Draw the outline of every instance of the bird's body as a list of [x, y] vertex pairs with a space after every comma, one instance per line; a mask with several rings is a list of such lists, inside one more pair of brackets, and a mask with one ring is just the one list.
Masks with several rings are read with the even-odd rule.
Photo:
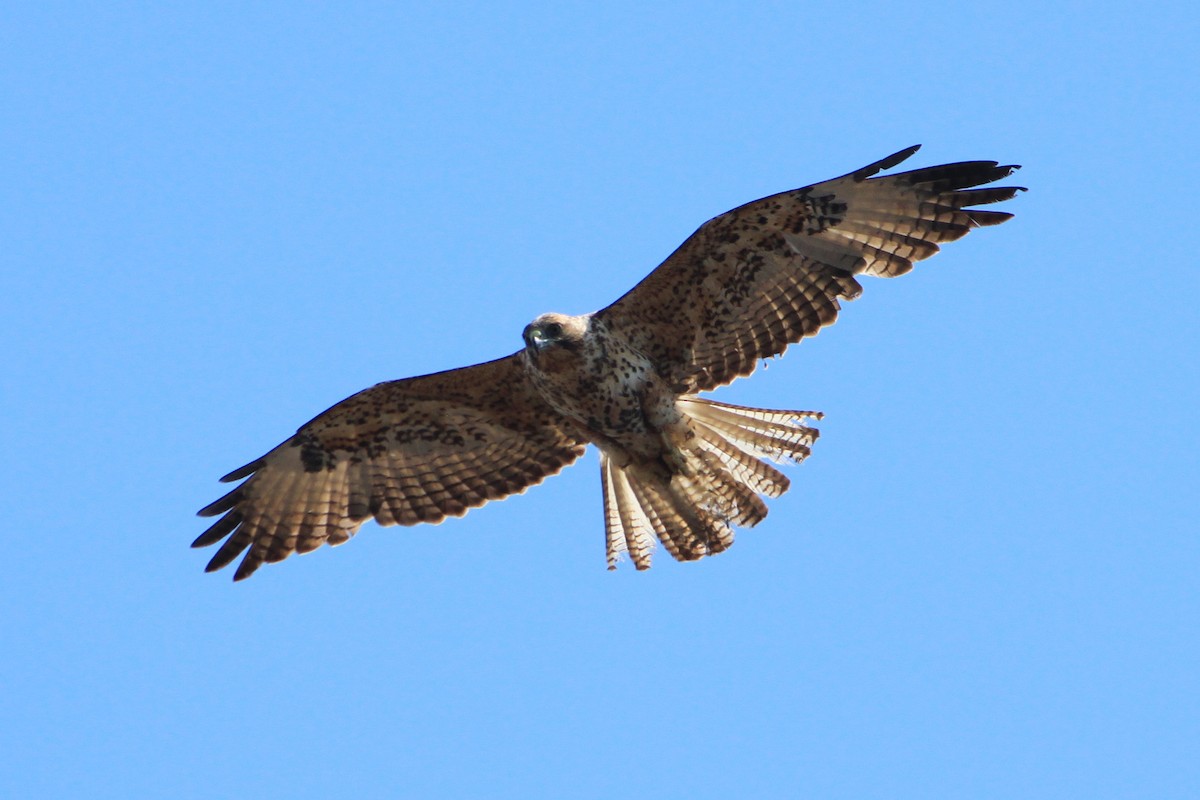
[[623, 465], [634, 461], [654, 461], [664, 455], [663, 435], [679, 427], [682, 417], [675, 404], [677, 394], [658, 376], [650, 359], [621, 338], [611, 334], [593, 314], [570, 317], [560, 314], [546, 314], [531, 325], [539, 331], [549, 326], [560, 334], [554, 338], [541, 339], [523, 352], [523, 364], [533, 386], [552, 408], [577, 427], [582, 437], [595, 444], [610, 458]]
[[732, 545], [734, 526], [754, 526], [768, 514], [761, 496], [776, 497], [788, 489], [789, 480], [767, 461], [801, 461], [818, 434], [805, 423], [815, 412], [750, 409], [701, 399], [698, 395], [753, 371], [756, 364], [835, 321], [842, 300], [852, 300], [862, 291], [856, 276], [896, 277], [974, 227], [1002, 223], [1010, 214], [965, 208], [1012, 198], [1017, 187], [971, 188], [1006, 177], [1014, 169], [991, 162], [962, 162], [873, 178], [915, 152], [914, 147], [837, 179], [754, 201], [710, 220], [628, 294], [596, 313], [580, 315], [543, 314], [524, 329], [525, 348], [507, 357], [456, 370], [381, 384], [333, 406], [266, 455], [222, 479], [247, 481], [199, 513], [221, 518], [196, 540], [194, 547], [226, 540], [207, 568], [220, 569], [249, 548], [234, 578], [245, 578], [262, 563], [348, 540], [368, 517], [384, 525], [435, 522], [534, 485], [579, 457], [590, 442], [600, 449], [608, 564], [613, 569], [624, 552], [640, 570], [648, 567], [656, 539], [683, 562], [720, 552]]
[[[766, 507], [756, 493], [765, 489], [775, 496], [787, 488], [787, 479], [777, 472], [769, 484], [757, 483], [767, 465], [758, 462], [746, 476], [742, 458], [731, 462], [727, 454], [739, 453], [739, 443], [686, 410], [719, 408], [696, 397], [684, 395], [664, 380], [651, 359], [614, 332], [595, 314], [572, 316], [551, 313], [541, 316], [527, 328], [523, 364], [532, 385], [554, 410], [576, 427], [579, 436], [600, 449], [605, 506], [614, 515], [607, 526], [609, 568], [614, 568], [619, 552], [628, 552], [638, 568], [647, 569], [655, 536], [678, 558], [690, 560], [726, 549], [733, 541], [732, 524], [754, 525], [766, 516]], [[817, 432], [797, 426], [793, 446], [777, 454], [800, 461]], [[764, 412], [800, 420], [804, 412]], [[746, 416], [731, 406], [720, 406], [729, 417]], [[748, 430], [740, 438], [754, 439]]]

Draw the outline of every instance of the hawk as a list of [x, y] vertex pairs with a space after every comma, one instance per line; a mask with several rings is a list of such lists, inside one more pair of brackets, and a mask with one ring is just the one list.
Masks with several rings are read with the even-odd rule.
[[859, 276], [896, 277], [977, 226], [997, 225], [1013, 216], [972, 207], [1011, 199], [1022, 187], [985, 187], [1018, 169], [991, 161], [960, 162], [880, 176], [918, 151], [915, 145], [842, 177], [759, 199], [709, 220], [632, 290], [604, 309], [584, 315], [543, 314], [523, 329], [524, 347], [507, 357], [458, 369], [379, 384], [330, 407], [273, 450], [220, 479], [244, 482], [198, 513], [219, 519], [192, 544], [200, 548], [225, 540], [205, 569], [219, 570], [245, 552], [233, 580], [249, 577], [261, 564], [348, 541], [369, 517], [382, 525], [434, 523], [533, 486], [580, 458], [589, 443], [599, 448], [608, 567], [613, 569], [624, 552], [638, 570], [649, 568], [657, 539], [676, 560], [692, 561], [730, 548], [734, 526], [753, 527], [767, 516], [765, 501], [785, 493], [790, 481], [773, 463], [803, 461], [819, 432], [805, 423], [822, 415], [815, 412], [747, 408], [703, 399], [698, 395], [753, 372], [756, 364], [836, 321], [842, 300], [854, 300], [861, 292]]

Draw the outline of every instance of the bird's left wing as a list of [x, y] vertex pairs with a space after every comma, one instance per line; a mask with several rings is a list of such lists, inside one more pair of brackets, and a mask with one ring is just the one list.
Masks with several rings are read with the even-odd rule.
[[300, 428], [295, 435], [259, 459], [225, 476], [222, 481], [246, 480], [227, 495], [198, 512], [201, 516], [224, 515], [192, 544], [201, 548], [227, 538], [205, 570], [221, 569], [249, 548], [233, 579], [247, 578], [264, 562], [278, 562], [294, 552], [306, 553], [324, 544], [345, 543], [370, 516], [383, 525], [436, 522], [532, 486], [575, 460], [584, 452], [585, 444], [528, 384], [518, 353], [501, 359], [451, 371], [380, 384], [340, 402]]
[[992, 161], [961, 162], [873, 177], [911, 156], [918, 148], [911, 147], [842, 177], [754, 201], [707, 221], [655, 270], [621, 299], [594, 314], [596, 319], [651, 359], [660, 375], [685, 392], [707, 391], [753, 371], [759, 359], [772, 356], [837, 320], [840, 299], [853, 300], [862, 291], [856, 276], [893, 277], [911, 271], [913, 263], [937, 253], [940, 243], [956, 240], [975, 227], [998, 224], [1013, 215], [969, 207], [1011, 199], [1019, 187], [973, 188], [1007, 177], [1017, 168]]

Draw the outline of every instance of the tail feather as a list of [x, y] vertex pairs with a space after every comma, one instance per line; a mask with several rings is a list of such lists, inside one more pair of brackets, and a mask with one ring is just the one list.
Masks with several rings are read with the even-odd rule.
[[622, 552], [628, 553], [637, 569], [649, 569], [655, 537], [678, 561], [690, 561], [727, 550], [734, 541], [733, 526], [753, 527], [769, 513], [761, 495], [778, 498], [790, 485], [788, 478], [761, 458], [799, 462], [808, 456], [819, 431], [801, 424], [805, 419], [821, 417], [815, 412], [755, 409], [684, 397], [678, 403], [695, 435], [679, 447], [682, 465], [668, 475], [634, 464], [622, 468], [601, 452], [601, 467], [609, 570], [615, 568]]
[[651, 555], [654, 548], [655, 531], [634, 495], [625, 471], [612, 465], [607, 456], [601, 453], [601, 465], [606, 525], [608, 570], [615, 569], [621, 552], [626, 552], [638, 570], [648, 569], [651, 564]]
[[685, 561], [696, 560], [704, 555], [702, 541], [688, 520], [679, 517], [669, 500], [669, 494], [659, 492], [651, 483], [642, 481], [633, 476], [629, 476], [631, 488], [638, 502], [664, 546], [676, 560]]
[[609, 459], [602, 455], [600, 460], [604, 519], [605, 519], [607, 568], [611, 570], [615, 569], [620, 553], [628, 551], [626, 528], [621, 516], [621, 501], [617, 499], [615, 486]]
[[744, 527], [753, 527], [767, 516], [767, 507], [754, 490], [738, 479], [723, 465], [719, 457], [707, 450], [702, 449], [696, 454], [702, 468], [701, 479], [685, 475], [676, 475], [670, 484], [679, 491], [691, 502], [716, 517]]
[[790, 480], [782, 472], [726, 439], [720, 432], [695, 418], [697, 434], [703, 446], [718, 457], [727, 470], [736, 478], [748, 484], [753, 491], [772, 498], [781, 496], [790, 487]]
[[757, 455], [765, 456], [774, 460], [800, 462], [811, 453], [810, 446], [819, 436], [818, 430], [800, 424], [808, 418], [821, 419], [820, 412], [802, 411], [781, 411], [753, 409], [693, 398], [686, 398], [679, 401], [689, 416], [728, 438], [735, 444]]

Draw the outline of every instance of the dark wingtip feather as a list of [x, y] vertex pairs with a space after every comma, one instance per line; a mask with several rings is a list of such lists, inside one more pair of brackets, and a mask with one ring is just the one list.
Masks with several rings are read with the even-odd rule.
[[939, 195], [938, 202], [947, 204], [957, 209], [962, 209], [972, 206], [989, 204], [1006, 201], [1013, 198], [1018, 192], [1025, 191], [1025, 187], [1001, 187], [973, 188]]
[[862, 181], [882, 171], [895, 166], [912, 156], [920, 149], [921, 145], [917, 144], [904, 149], [855, 171], [851, 176], [855, 181]]
[[916, 169], [881, 177], [879, 180], [887, 180], [898, 179], [910, 185], [919, 186], [924, 190], [942, 194], [992, 183], [1012, 175], [1020, 167], [1016, 165], [1001, 165], [995, 161], [963, 161]]
[[214, 572], [228, 565], [250, 545], [252, 538], [245, 528], [240, 528], [220, 548], [205, 567], [205, 572]]
[[[1021, 165], [1012, 164], [1006, 165], [996, 165], [992, 172], [994, 176], [988, 182], [992, 182], [1009, 177], [1021, 169]], [[1014, 194], [1019, 191], [1027, 191], [1027, 187], [1019, 186], [1015, 187], [1004, 187], [1011, 188]]]
[[967, 212], [971, 220], [976, 226], [983, 227], [997, 225], [1007, 221], [1014, 216], [1012, 213], [991, 211], [975, 210], [968, 210]]
[[247, 554], [238, 567], [233, 577], [233, 582], [239, 582], [251, 576], [258, 568], [262, 563], [261, 559], [254, 557], [254, 553], [252, 552]]
[[920, 150], [922, 145], [916, 144], [899, 151], [883, 159], [878, 163], [881, 169], [888, 169], [906, 160]]
[[204, 568], [205, 573], [210, 573], [215, 572], [227, 566], [233, 557], [224, 557], [221, 550], [217, 552]]
[[242, 522], [243, 518], [241, 512], [234, 511], [221, 518], [204, 532], [191, 544], [191, 548], [199, 548], [208, 546], [216, 543], [234, 531], [237, 526]]
[[225, 512], [236, 506], [243, 499], [242, 488], [243, 487], [239, 486], [213, 502], [198, 511], [197, 515], [201, 517], [211, 517]]
[[246, 478], [258, 470], [264, 463], [264, 458], [259, 458], [250, 463], [238, 468], [224, 476], [220, 478], [220, 482], [226, 483]]

